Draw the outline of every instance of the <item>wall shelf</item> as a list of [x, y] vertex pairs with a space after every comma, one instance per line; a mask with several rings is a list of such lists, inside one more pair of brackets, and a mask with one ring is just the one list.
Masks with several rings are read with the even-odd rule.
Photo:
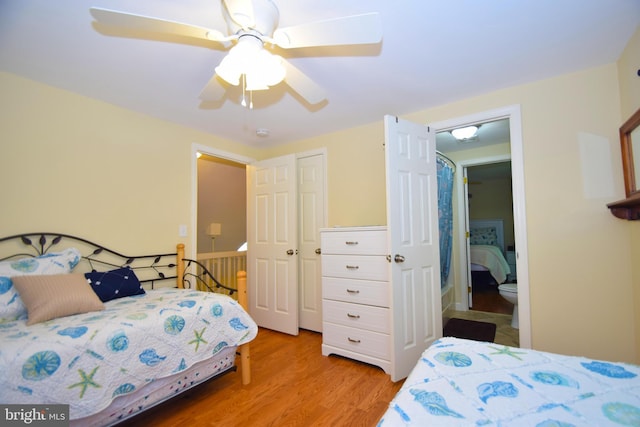
[[636, 192], [630, 196], [625, 199], [607, 204], [607, 206], [615, 217], [622, 219], [633, 220], [640, 220], [640, 192]]

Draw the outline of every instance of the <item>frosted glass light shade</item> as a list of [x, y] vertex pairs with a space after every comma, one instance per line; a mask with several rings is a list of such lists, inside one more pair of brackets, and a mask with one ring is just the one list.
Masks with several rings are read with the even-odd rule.
[[283, 60], [280, 56], [274, 55], [264, 49], [261, 39], [251, 36], [246, 36], [239, 39], [237, 45], [233, 47], [215, 70], [216, 74], [221, 78], [233, 85], [239, 85], [241, 76], [245, 75], [246, 89], [251, 91], [256, 90], [264, 90], [271, 86], [278, 84], [284, 79], [286, 72], [282, 62]]
[[475, 126], [467, 126], [467, 127], [455, 129], [451, 131], [451, 133], [456, 139], [461, 140], [472, 138], [476, 133], [479, 127]]

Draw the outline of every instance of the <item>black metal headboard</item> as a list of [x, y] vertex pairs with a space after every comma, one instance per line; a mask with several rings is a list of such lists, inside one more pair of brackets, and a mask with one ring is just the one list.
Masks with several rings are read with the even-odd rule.
[[154, 287], [155, 282], [173, 280], [175, 285], [177, 276], [176, 271], [177, 253], [170, 253], [135, 256], [125, 255], [85, 239], [63, 233], [43, 232], [21, 234], [0, 238], [0, 261], [30, 257], [35, 257], [70, 248], [77, 248], [80, 252], [82, 259], [76, 269], [83, 272], [94, 271], [104, 271], [127, 266], [134, 270], [141, 283]]
[[[165, 282], [169, 286], [177, 286], [177, 276], [181, 274], [183, 287], [233, 295], [237, 290], [222, 284], [200, 262], [182, 257], [178, 261], [178, 252], [170, 253], [133, 256], [125, 255], [83, 238], [61, 233], [45, 232], [34, 232], [21, 234], [0, 238], [0, 261], [40, 256], [70, 248], [77, 248], [80, 252], [82, 259], [74, 271], [88, 272], [93, 271], [103, 271], [127, 266], [134, 270], [141, 283], [149, 286], [152, 290], [156, 282]], [[182, 268], [178, 269], [176, 264], [182, 261]]]

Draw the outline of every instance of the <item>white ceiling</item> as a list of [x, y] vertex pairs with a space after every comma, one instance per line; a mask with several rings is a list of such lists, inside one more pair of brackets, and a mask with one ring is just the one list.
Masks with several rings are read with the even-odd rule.
[[[270, 146], [382, 120], [384, 114], [402, 115], [503, 88], [616, 61], [640, 22], [640, 0], [371, 0], [274, 0], [280, 10], [280, 27], [372, 11], [381, 13], [384, 40], [378, 45], [330, 47], [276, 51], [327, 90], [327, 103], [314, 106], [306, 104], [284, 84], [254, 95], [254, 110], [240, 107], [240, 90], [229, 91], [227, 99], [217, 105], [204, 104], [197, 98], [226, 52], [207, 42], [178, 43], [169, 37], [152, 39], [119, 37], [133, 32], [99, 32], [93, 27], [89, 7], [96, 6], [193, 24], [225, 31], [226, 25], [220, 13], [220, 2], [209, 0], [0, 0], [0, 70], [253, 146]], [[266, 127], [271, 132], [267, 138], [256, 137], [255, 130]]]

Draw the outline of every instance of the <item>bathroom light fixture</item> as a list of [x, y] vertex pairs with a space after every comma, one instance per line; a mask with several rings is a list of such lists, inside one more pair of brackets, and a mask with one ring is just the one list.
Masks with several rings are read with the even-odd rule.
[[472, 138], [476, 135], [478, 128], [477, 126], [468, 126], [462, 128], [452, 129], [451, 134], [458, 140], [466, 140]]
[[286, 73], [281, 57], [273, 54], [264, 49], [262, 40], [250, 34], [245, 34], [239, 38], [237, 43], [225, 57], [215, 71], [218, 76], [230, 84], [237, 86], [242, 82], [243, 88], [243, 106], [246, 106], [245, 91], [265, 90], [283, 81]]

